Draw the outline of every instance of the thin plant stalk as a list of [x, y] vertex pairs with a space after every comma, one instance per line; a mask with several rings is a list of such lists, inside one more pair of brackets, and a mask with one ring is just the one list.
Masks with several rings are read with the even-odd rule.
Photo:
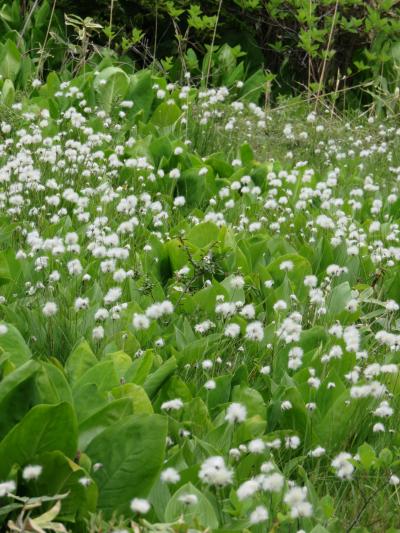
[[216, 20], [214, 27], [212, 40], [209, 55], [205, 85], [206, 89], [208, 87], [208, 83], [210, 74], [212, 58], [213, 51], [216, 37], [217, 28], [219, 21], [220, 14], [222, 6], [222, 0], [219, 0], [217, 15]]
[[336, 0], [331, 26], [324, 58], [320, 76], [314, 110], [316, 111], [318, 106], [319, 99], [323, 82], [325, 77], [325, 73], [328, 60], [328, 56], [331, 46], [334, 30], [336, 22], [336, 18], [339, 0]]

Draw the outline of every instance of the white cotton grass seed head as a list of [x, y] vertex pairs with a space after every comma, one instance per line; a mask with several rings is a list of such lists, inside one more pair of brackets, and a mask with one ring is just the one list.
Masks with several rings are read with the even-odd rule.
[[250, 517], [250, 523], [253, 525], [263, 522], [267, 521], [269, 517], [268, 511], [267, 510], [265, 506], [259, 505], [261, 506], [258, 506], [251, 512]]
[[165, 483], [174, 484], [180, 481], [180, 475], [176, 469], [172, 467], [167, 468], [161, 472], [161, 480]]
[[150, 504], [147, 499], [139, 498], [135, 498], [131, 501], [130, 506], [131, 510], [135, 513], [142, 514], [146, 514], [150, 509]]
[[294, 267], [294, 263], [292, 261], [288, 260], [281, 262], [279, 267], [280, 269], [280, 270], [288, 272], [292, 271]]
[[99, 341], [103, 339], [105, 334], [105, 330], [104, 330], [103, 326], [98, 326], [92, 329], [92, 339], [95, 341]]
[[[273, 492], [277, 493], [282, 490], [285, 482], [284, 476], [278, 472], [274, 472], [265, 476], [262, 481], [262, 489], [267, 492]], [[261, 470], [265, 473], [271, 472], [271, 470], [266, 471], [266, 466]], [[273, 469], [273, 464], [272, 467]]]
[[168, 411], [172, 411], [181, 409], [183, 407], [183, 403], [181, 399], [177, 398], [162, 403], [161, 408], [163, 410]]
[[292, 518], [308, 517], [312, 515], [312, 508], [311, 504], [307, 500], [307, 487], [292, 486], [286, 493], [284, 498], [284, 502], [288, 505], [290, 509], [290, 513]]
[[228, 485], [232, 483], [233, 475], [233, 471], [225, 465], [224, 457], [220, 456], [213, 456], [205, 460], [202, 464], [198, 475], [201, 481], [206, 484], [220, 487]]
[[51, 317], [57, 314], [58, 308], [57, 304], [54, 302], [50, 302], [50, 301], [46, 303], [45, 304], [42, 309], [43, 315], [47, 317]]
[[194, 505], [198, 503], [198, 497], [194, 494], [186, 493], [179, 496], [179, 501], [185, 505], [190, 506]]
[[331, 465], [336, 470], [336, 474], [339, 478], [348, 480], [352, 478], [352, 475], [355, 469], [353, 465], [350, 461], [353, 460], [352, 455], [346, 452], [341, 452], [332, 460]]
[[318, 458], [324, 455], [326, 451], [325, 448], [321, 447], [322, 446], [317, 446], [317, 447], [309, 452], [308, 455], [315, 458]]
[[259, 342], [263, 341], [264, 335], [264, 331], [262, 323], [259, 321], [255, 321], [250, 323], [249, 323], [246, 328], [246, 338], [252, 341]]
[[207, 390], [215, 390], [217, 385], [215, 380], [211, 379], [207, 381], [206, 381], [204, 385], [204, 388]]
[[238, 276], [234, 276], [230, 281], [230, 284], [233, 289], [241, 289], [244, 287], [245, 283], [244, 279], [242, 276], [236, 275]]
[[26, 481], [34, 480], [38, 479], [41, 474], [43, 469], [41, 465], [28, 465], [23, 469], [22, 476]]
[[10, 493], [12, 493], [16, 491], [16, 483], [12, 480], [8, 481], [0, 482], [0, 497], [3, 497]]
[[246, 499], [251, 498], [255, 493], [259, 491], [261, 487], [259, 481], [255, 479], [251, 479], [242, 483], [238, 488], [236, 492], [239, 500], [242, 501]]
[[135, 313], [132, 320], [132, 325], [134, 329], [139, 330], [144, 330], [149, 328], [150, 326], [150, 321], [147, 317], [146, 315], [142, 314]]
[[264, 442], [260, 437], [249, 442], [248, 447], [249, 452], [252, 453], [257, 454], [261, 454], [264, 452], [265, 448], [266, 447]]
[[229, 423], [240, 423], [244, 421], [246, 419], [247, 415], [247, 411], [246, 407], [242, 404], [237, 402], [232, 402], [229, 406], [226, 413], [225, 418]]

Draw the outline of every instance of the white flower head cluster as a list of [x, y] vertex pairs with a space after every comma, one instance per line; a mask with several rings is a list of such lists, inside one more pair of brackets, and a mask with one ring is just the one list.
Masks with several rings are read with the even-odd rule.
[[233, 471], [226, 466], [225, 463], [224, 458], [220, 456], [216, 456], [214, 457], [210, 457], [203, 462], [200, 469], [199, 473], [199, 477], [202, 482], [206, 484], [211, 485], [223, 487], [232, 483], [233, 475]]

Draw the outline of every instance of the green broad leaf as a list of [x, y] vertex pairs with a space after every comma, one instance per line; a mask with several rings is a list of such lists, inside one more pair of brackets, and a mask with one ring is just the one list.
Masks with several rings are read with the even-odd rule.
[[209, 431], [211, 427], [211, 422], [206, 404], [201, 398], [198, 397], [193, 399], [188, 403], [184, 404], [182, 416], [184, 420], [188, 420], [191, 433], [197, 436], [202, 437], [205, 433]]
[[106, 517], [110, 517], [113, 513], [128, 515], [130, 501], [135, 497], [146, 497], [149, 493], [158, 476], [163, 464], [167, 432], [167, 418], [159, 415], [132, 415], [118, 422], [102, 432], [91, 442], [87, 449], [87, 453], [93, 463], [101, 463], [103, 467], [98, 470], [93, 475], [99, 489], [98, 509], [102, 511]]
[[247, 416], [250, 417], [257, 415], [259, 415], [263, 421], [266, 417], [266, 406], [262, 397], [260, 393], [254, 389], [244, 386], [238, 385], [233, 388], [232, 395], [232, 402], [238, 402], [242, 404], [246, 407], [247, 411]]
[[[209, 315], [213, 315], [215, 311], [216, 300], [217, 296], [222, 294], [226, 297], [230, 296], [223, 286], [214, 280], [211, 285], [202, 289], [196, 293], [192, 297], [192, 301], [204, 311]], [[209, 343], [206, 340], [205, 343]], [[204, 338], [203, 341], [204, 344]]]
[[47, 26], [49, 19], [51, 9], [50, 4], [48, 0], [43, 1], [40, 6], [35, 12], [34, 15], [35, 26], [36, 28], [40, 28], [47, 27]]
[[0, 50], [0, 75], [5, 79], [9, 79], [14, 82], [19, 71], [21, 64], [21, 53], [18, 49], [15, 43], [11, 40], [7, 39]]
[[50, 363], [42, 362], [36, 376], [35, 382], [37, 395], [38, 395], [39, 403], [48, 404], [55, 404], [63, 402], [73, 403], [71, 389], [63, 372], [56, 366]]
[[119, 380], [115, 370], [114, 362], [111, 360], [105, 360], [97, 363], [86, 371], [80, 378], [73, 383], [72, 387], [74, 391], [78, 390], [86, 385], [95, 384], [99, 392], [104, 392], [109, 390], [119, 384]]
[[217, 192], [217, 189], [214, 177], [212, 171], [210, 170], [204, 175], [199, 175], [200, 168], [192, 167], [185, 170], [177, 181], [176, 188], [177, 194], [185, 196], [186, 200], [186, 204], [190, 207], [194, 207], [201, 208], [204, 203]]
[[86, 340], [82, 340], [74, 347], [65, 364], [65, 369], [69, 382], [73, 383], [83, 376], [85, 372], [98, 363], [98, 360], [92, 351], [87, 341]]
[[168, 253], [171, 266], [174, 271], [178, 270], [184, 266], [188, 264], [188, 257], [187, 253], [183, 248], [182, 243], [177, 239], [170, 239], [166, 244], [166, 249]]
[[118, 351], [116, 352], [108, 353], [104, 359], [104, 361], [111, 360], [114, 366], [114, 370], [118, 378], [118, 379], [125, 378], [126, 374], [128, 370], [132, 364], [132, 360], [129, 355], [122, 351]]
[[134, 414], [152, 414], [154, 411], [150, 400], [143, 387], [133, 383], [126, 383], [112, 389], [112, 394], [116, 399], [123, 398], [129, 398], [132, 406], [132, 410]]
[[240, 158], [244, 166], [245, 165], [249, 165], [253, 162], [254, 158], [254, 154], [249, 144], [247, 143], [246, 143], [241, 146], [240, 151]]
[[267, 77], [261, 69], [252, 74], [245, 82], [241, 90], [241, 100], [247, 101], [258, 102], [261, 95], [265, 90], [265, 82], [267, 81]]
[[367, 443], [363, 443], [358, 449], [358, 451], [359, 459], [362, 465], [365, 470], [369, 471], [371, 467], [374, 463], [376, 460], [376, 455], [374, 449]]
[[0, 349], [2, 352], [7, 354], [9, 360], [17, 367], [27, 362], [32, 356], [32, 355], [24, 339], [16, 327], [11, 324], [3, 323], [3, 325], [7, 327], [7, 332], [0, 335]]
[[246, 419], [242, 424], [240, 424], [236, 430], [235, 439], [238, 445], [242, 443], [258, 437], [261, 437], [264, 433], [266, 429], [267, 423], [265, 417], [263, 419], [260, 415], [256, 415]]
[[167, 135], [162, 137], [157, 137], [153, 138], [150, 144], [149, 149], [154, 161], [155, 165], [158, 166], [162, 158], [169, 159], [173, 152], [172, 145], [170, 140]]
[[171, 497], [171, 494], [167, 484], [160, 479], [158, 479], [154, 484], [150, 493], [147, 499], [151, 505], [154, 512], [156, 516], [158, 521], [162, 522], [164, 519], [164, 513], [167, 505]]
[[84, 451], [94, 438], [107, 428], [127, 416], [133, 414], [133, 407], [131, 399], [127, 397], [115, 400], [99, 410], [79, 424], [79, 435], [78, 446], [80, 451]]
[[150, 70], [142, 70], [130, 76], [130, 82], [127, 97], [134, 102], [133, 110], [137, 113], [141, 111], [144, 122], [148, 119], [154, 98], [153, 82]]
[[166, 361], [154, 372], [147, 377], [143, 385], [144, 389], [150, 398], [153, 398], [154, 396], [164, 383], [175, 371], [177, 367], [177, 362], [174, 356], [173, 356]]
[[128, 370], [125, 376], [126, 381], [142, 385], [150, 372], [153, 365], [154, 359], [154, 355], [152, 350], [147, 350], [142, 356], [136, 359]]
[[33, 402], [34, 378], [39, 366], [37, 362], [30, 360], [13, 371], [1, 380], [0, 385], [0, 411], [2, 414], [0, 418], [0, 439], [9, 431], [22, 419], [25, 414], [32, 406]]
[[9, 79], [6, 79], [4, 82], [1, 94], [1, 103], [9, 107], [14, 103], [15, 97], [15, 90], [13, 82]]
[[203, 222], [194, 226], [187, 232], [186, 236], [186, 240], [197, 247], [202, 248], [214, 242], [218, 241], [219, 229], [214, 223], [210, 222]]
[[216, 384], [215, 389], [208, 390], [204, 388], [201, 389], [200, 394], [201, 397], [207, 405], [210, 411], [220, 405], [228, 402], [230, 397], [232, 376], [230, 375], [223, 375], [221, 376], [217, 376], [214, 380]]
[[59, 87], [61, 82], [56, 72], [52, 71], [48, 74], [46, 81], [46, 83], [41, 89], [41, 91], [43, 91], [44, 96], [53, 96], [59, 89]]
[[58, 494], [68, 494], [66, 498], [62, 500], [62, 504], [60, 514], [56, 516], [58, 520], [71, 521], [75, 521], [78, 515], [80, 519], [88, 515], [88, 513], [96, 510], [98, 491], [94, 482], [92, 481], [86, 486], [79, 482], [82, 478], [86, 478], [90, 479], [87, 472], [60, 451], [54, 451], [41, 454], [35, 458], [36, 463], [42, 465], [43, 469], [41, 474], [34, 484], [29, 484], [30, 493], [34, 496], [39, 496], [45, 494], [50, 496]]
[[74, 457], [77, 449], [77, 443], [78, 433], [76, 416], [71, 405], [67, 403], [63, 403], [56, 405], [39, 405], [32, 408], [25, 416], [6, 436], [0, 443], [0, 477], [5, 479], [14, 464], [22, 466], [28, 464], [39, 454], [49, 451], [60, 451], [70, 458]]
[[322, 345], [326, 341], [328, 337], [326, 329], [321, 326], [315, 326], [307, 330], [305, 330], [301, 333], [300, 342], [300, 346], [303, 348], [304, 352], [307, 352], [317, 348]]
[[75, 410], [79, 423], [91, 416], [101, 408], [106, 406], [109, 402], [106, 392], [100, 392], [94, 383], [86, 383], [85, 385], [73, 390], [73, 398]]
[[329, 495], [326, 495], [321, 498], [319, 502], [319, 506], [325, 518], [328, 519], [333, 517], [335, 510], [335, 502], [333, 498]]
[[324, 416], [319, 423], [315, 425], [316, 443], [326, 448], [333, 450], [339, 450], [343, 449], [347, 437], [357, 423], [361, 420], [362, 416], [366, 411], [368, 400], [361, 399], [348, 403], [349, 393], [346, 389], [332, 404], [326, 412]]
[[[232, 446], [234, 442], [232, 442], [234, 434], [235, 426], [227, 422], [225, 422], [211, 430], [204, 438], [204, 442], [205, 441], [215, 449], [218, 450], [218, 454], [226, 454]], [[214, 421], [215, 425], [218, 422]]]
[[329, 533], [329, 530], [328, 530], [324, 527], [322, 525], [318, 524], [312, 529], [310, 533]]
[[99, 75], [95, 77], [93, 85], [97, 94], [97, 99], [99, 103], [107, 113], [111, 111], [114, 104], [125, 97], [129, 86], [129, 76], [119, 67], [110, 66], [101, 71]]
[[[16, 79], [14, 83], [15, 88], [21, 90], [25, 89], [32, 79], [35, 73], [36, 69], [31, 57], [25, 54], [21, 59], [21, 64], [19, 72]], [[49, 105], [49, 111], [53, 111], [50, 109], [51, 105]], [[50, 101], [54, 103], [54, 100]]]
[[348, 282], [345, 282], [333, 288], [329, 301], [327, 309], [327, 313], [330, 317], [334, 317], [344, 311], [345, 311], [347, 303], [352, 299], [351, 288]]
[[170, 104], [163, 102], [154, 111], [150, 121], [154, 126], [161, 128], [172, 128], [177, 122], [182, 115], [182, 110], [174, 103]]
[[[0, 253], [0, 286], [9, 283], [12, 279], [11, 273], [10, 270], [10, 266], [4, 251]], [[8, 81], [10, 80], [5, 80]]]
[[[299, 290], [304, 288], [304, 277], [307, 275], [312, 274], [312, 269], [309, 261], [301, 255], [289, 253], [288, 254], [282, 255], [269, 264], [267, 269], [276, 283], [274, 284], [279, 284], [283, 282], [286, 276], [293, 284], [296, 289]], [[286, 262], [291, 263], [291, 269], [288, 270], [281, 268], [282, 263]]]
[[[218, 527], [219, 523], [214, 509], [212, 505], [205, 495], [201, 492], [191, 483], [187, 483], [178, 489], [171, 498], [165, 510], [165, 521], [170, 522], [174, 522], [181, 517], [183, 517], [185, 524], [194, 526], [199, 524], [205, 528], [209, 528], [214, 529]], [[182, 497], [189, 494], [196, 496], [197, 500], [196, 504], [188, 505], [181, 501]]]

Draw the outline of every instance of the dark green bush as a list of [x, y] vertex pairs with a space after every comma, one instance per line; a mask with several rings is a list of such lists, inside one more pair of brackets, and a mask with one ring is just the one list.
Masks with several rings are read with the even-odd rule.
[[[204, 0], [197, 2], [189, 0], [59, 0], [55, 4], [55, 14], [51, 21], [52, 28], [47, 42], [48, 48], [46, 59], [49, 69], [61, 61], [58, 48], [63, 41], [68, 57], [78, 54], [73, 45], [81, 44], [73, 27], [68, 27], [68, 39], [64, 37], [65, 29], [61, 24], [65, 14], [91, 18], [102, 27], [89, 35], [90, 43], [99, 46], [110, 46], [119, 55], [134, 61], [138, 68], [152, 64], [169, 72], [172, 79], [179, 78], [186, 69], [204, 77], [200, 67], [212, 43], [214, 48], [226, 43], [245, 52], [244, 66], [248, 75], [260, 68], [267, 70], [276, 77], [276, 92], [290, 94], [302, 92], [305, 88], [317, 94], [334, 91], [337, 95], [346, 88], [369, 84], [380, 90], [392, 92], [399, 83], [400, 55], [400, 12], [397, 0]], [[30, 1], [6, 0], [0, 10], [0, 25], [4, 36], [10, 29], [21, 31], [34, 2]], [[28, 50], [38, 49], [38, 42], [43, 43], [52, 5], [52, 0], [39, 0], [25, 36], [30, 36]], [[42, 13], [39, 26], [36, 19], [39, 9]], [[84, 55], [89, 55], [91, 48], [84, 49]]]

